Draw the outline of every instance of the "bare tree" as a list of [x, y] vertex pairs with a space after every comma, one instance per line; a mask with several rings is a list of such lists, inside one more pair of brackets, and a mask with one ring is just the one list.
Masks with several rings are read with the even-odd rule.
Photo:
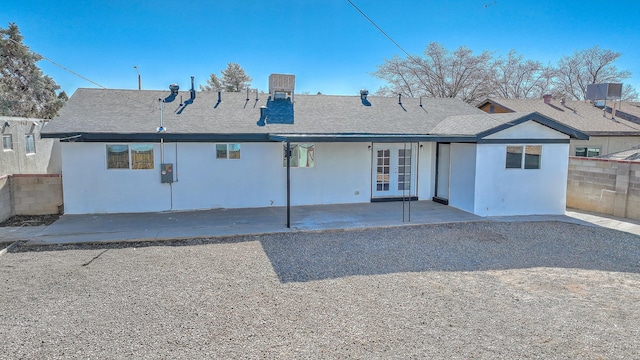
[[471, 103], [479, 100], [488, 95], [490, 90], [490, 78], [492, 63], [492, 56], [490, 52], [485, 51], [478, 55], [474, 55], [471, 50], [463, 46], [451, 52], [438, 43], [431, 43], [425, 48], [424, 57], [411, 56], [404, 60], [396, 56], [386, 60], [373, 75], [388, 82], [387, 86], [377, 90], [378, 94], [400, 93], [409, 97], [424, 96], [450, 98], [459, 98]]
[[621, 53], [599, 48], [597, 45], [589, 49], [577, 51], [571, 56], [565, 56], [558, 62], [557, 73], [555, 79], [555, 86], [560, 90], [572, 97], [579, 100], [584, 100], [586, 93], [587, 85], [596, 83], [621, 82], [631, 76], [630, 71], [619, 71], [613, 63], [621, 56]]
[[56, 92], [59, 88], [52, 78], [43, 74], [41, 70], [36, 64], [43, 57], [31, 51], [22, 43], [23, 37], [15, 23], [10, 23], [6, 29], [0, 28], [0, 115], [18, 116], [23, 117], [53, 118], [57, 112], [64, 104], [67, 96], [63, 91], [57, 96]]
[[626, 101], [638, 101], [640, 98], [640, 96], [634, 87], [629, 84], [624, 84], [622, 89], [622, 93], [621, 100]]
[[[485, 51], [476, 55], [469, 49], [463, 46], [451, 52], [438, 43], [430, 43], [426, 48], [423, 56], [393, 57], [384, 61], [373, 75], [388, 82], [375, 92], [379, 95], [391, 95], [400, 94], [410, 97], [424, 96], [435, 97], [456, 97], [472, 103], [489, 96], [507, 98], [538, 98], [545, 94], [550, 94], [556, 97], [571, 97], [584, 100], [587, 85], [595, 83], [620, 82], [630, 77], [630, 72], [617, 70], [614, 63], [622, 54], [609, 50], [600, 49], [597, 45], [589, 49], [577, 51], [571, 56], [564, 56], [555, 67], [550, 64], [546, 65], [534, 60], [526, 60], [514, 50], [510, 51], [505, 58], [499, 57], [494, 59], [492, 53]], [[638, 94], [632, 85], [625, 84], [623, 88], [623, 100], [638, 100]]]
[[494, 82], [493, 86], [496, 97], [517, 99], [534, 98], [540, 97], [542, 93], [547, 92], [554, 72], [550, 67], [544, 67], [539, 61], [529, 60], [523, 60], [523, 56], [519, 54], [513, 49], [508, 54], [506, 59], [502, 58], [497, 58], [494, 63]]

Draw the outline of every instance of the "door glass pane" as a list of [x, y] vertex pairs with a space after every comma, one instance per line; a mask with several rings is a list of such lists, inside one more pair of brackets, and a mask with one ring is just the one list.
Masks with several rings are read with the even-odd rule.
[[377, 150], [377, 161], [376, 184], [376, 191], [388, 191], [389, 187], [390, 161], [389, 157], [390, 155], [390, 150], [386, 149], [387, 150]]
[[410, 190], [411, 188], [411, 149], [400, 149], [398, 152], [398, 167], [397, 184], [397, 189], [401, 191]]

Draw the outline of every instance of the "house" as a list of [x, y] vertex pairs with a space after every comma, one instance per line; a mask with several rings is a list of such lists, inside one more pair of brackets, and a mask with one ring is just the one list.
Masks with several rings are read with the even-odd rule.
[[0, 133], [2, 137], [2, 150], [0, 153], [0, 176], [18, 174], [60, 174], [61, 166], [60, 149], [58, 140], [54, 139], [41, 139], [40, 134], [41, 129], [48, 120], [32, 118], [14, 117], [0, 116]]
[[570, 143], [570, 156], [594, 157], [627, 149], [640, 145], [640, 108], [632, 103], [612, 101], [598, 101], [594, 102], [571, 100], [560, 100], [554, 99], [549, 95], [545, 95], [543, 99], [502, 99], [490, 98], [480, 103], [478, 107], [488, 113], [533, 112], [537, 112], [561, 123], [579, 130], [589, 135], [589, 140], [572, 139]]
[[93, 89], [78, 89], [56, 117], [43, 130], [42, 137], [61, 139], [65, 213], [94, 213], [148, 212], [218, 208], [243, 208], [300, 205], [356, 203], [405, 199], [439, 201], [479, 215], [564, 214], [569, 139], [588, 139], [587, 135], [538, 113], [488, 114], [457, 99], [372, 97], [364, 90], [352, 96], [302, 95], [294, 93], [295, 77], [275, 74], [270, 77], [269, 94], [250, 91], [238, 93], [197, 92], [192, 88], [182, 92], [176, 84], [165, 91]]

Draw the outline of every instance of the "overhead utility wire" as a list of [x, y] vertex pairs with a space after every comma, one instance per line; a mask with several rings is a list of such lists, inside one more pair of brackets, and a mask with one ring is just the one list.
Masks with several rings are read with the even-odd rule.
[[[39, 56], [57, 66], [68, 72], [85, 80], [104, 89], [108, 89], [106, 87], [95, 82], [65, 67], [46, 57], [30, 49], [27, 50]], [[10, 38], [6, 39], [16, 44], [24, 46], [24, 45]]]
[[407, 51], [406, 51], [395, 41], [382, 29], [370, 18], [360, 9], [350, 0], [347, 0], [353, 7], [375, 27], [385, 36], [397, 47], [402, 51], [409, 57], [411, 57]]
[[[377, 29], [386, 37], [397, 47], [403, 52], [407, 55], [407, 57], [417, 65], [421, 66], [407, 51], [394, 40], [368, 16], [350, 0], [346, 1], [351, 5]], [[414, 74], [423, 85], [426, 89], [428, 86], [417, 73], [413, 71]], [[410, 93], [412, 91], [409, 89]]]

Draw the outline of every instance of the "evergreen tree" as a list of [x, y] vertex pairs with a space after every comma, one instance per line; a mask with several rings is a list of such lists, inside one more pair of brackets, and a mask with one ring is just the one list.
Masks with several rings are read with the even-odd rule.
[[15, 23], [10, 23], [6, 29], [0, 28], [0, 114], [7, 116], [44, 118], [53, 118], [64, 103], [67, 96], [64, 92], [57, 96], [56, 91], [60, 88], [51, 77], [44, 75], [36, 63], [43, 58], [32, 51], [22, 43], [23, 37]]
[[250, 87], [252, 79], [238, 63], [228, 63], [227, 68], [221, 71], [221, 77], [218, 77], [215, 73], [211, 73], [209, 79], [207, 79], [207, 86], [200, 85], [200, 91], [215, 91], [238, 92], [242, 91]]

